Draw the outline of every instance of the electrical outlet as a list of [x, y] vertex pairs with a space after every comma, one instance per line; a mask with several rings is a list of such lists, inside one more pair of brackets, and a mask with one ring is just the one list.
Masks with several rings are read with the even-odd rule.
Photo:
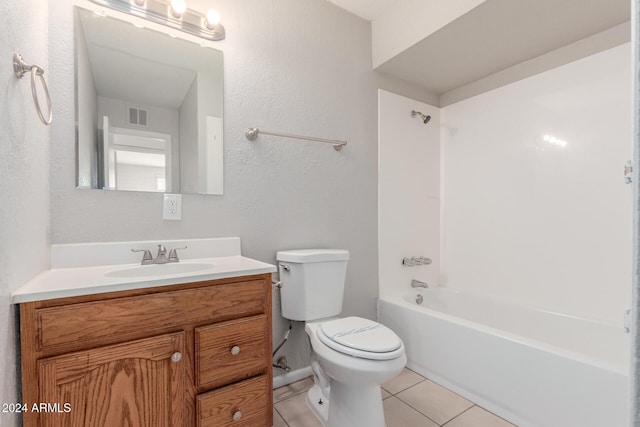
[[181, 194], [164, 194], [163, 205], [163, 219], [168, 220], [181, 220]]

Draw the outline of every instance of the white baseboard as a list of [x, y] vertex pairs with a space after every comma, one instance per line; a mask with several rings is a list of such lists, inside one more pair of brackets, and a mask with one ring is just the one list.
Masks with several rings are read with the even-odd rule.
[[305, 378], [314, 374], [310, 366], [308, 366], [303, 368], [280, 375], [273, 377], [273, 389], [278, 388], [287, 385]]

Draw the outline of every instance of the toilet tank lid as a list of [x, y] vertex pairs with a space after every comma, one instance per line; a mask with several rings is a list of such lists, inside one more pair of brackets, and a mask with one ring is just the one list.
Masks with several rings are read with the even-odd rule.
[[299, 263], [331, 261], [336, 261], [349, 260], [349, 251], [341, 249], [303, 249], [297, 250], [278, 251], [276, 257], [278, 261], [282, 261]]

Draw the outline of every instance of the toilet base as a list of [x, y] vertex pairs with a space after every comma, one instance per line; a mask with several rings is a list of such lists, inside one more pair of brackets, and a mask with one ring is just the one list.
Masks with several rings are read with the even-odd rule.
[[329, 402], [326, 398], [322, 393], [321, 389], [318, 385], [314, 385], [307, 393], [307, 403], [310, 408], [314, 414], [321, 422], [323, 426], [327, 426], [328, 418], [329, 406]]
[[312, 411], [325, 427], [353, 427], [357, 426], [378, 427], [386, 427], [384, 416], [380, 386], [350, 386], [331, 380], [329, 402], [323, 395], [320, 386], [314, 385], [307, 394], [307, 402]]

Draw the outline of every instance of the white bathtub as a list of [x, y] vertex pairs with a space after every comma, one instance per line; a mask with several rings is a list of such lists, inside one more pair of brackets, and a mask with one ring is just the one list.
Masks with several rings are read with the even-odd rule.
[[[590, 320], [512, 304], [446, 288], [431, 288], [379, 300], [379, 321], [398, 333], [405, 345], [408, 359], [408, 367], [467, 398], [521, 427], [628, 427], [629, 337], [621, 328]], [[424, 302], [417, 306], [415, 299], [418, 293], [423, 296]]]

